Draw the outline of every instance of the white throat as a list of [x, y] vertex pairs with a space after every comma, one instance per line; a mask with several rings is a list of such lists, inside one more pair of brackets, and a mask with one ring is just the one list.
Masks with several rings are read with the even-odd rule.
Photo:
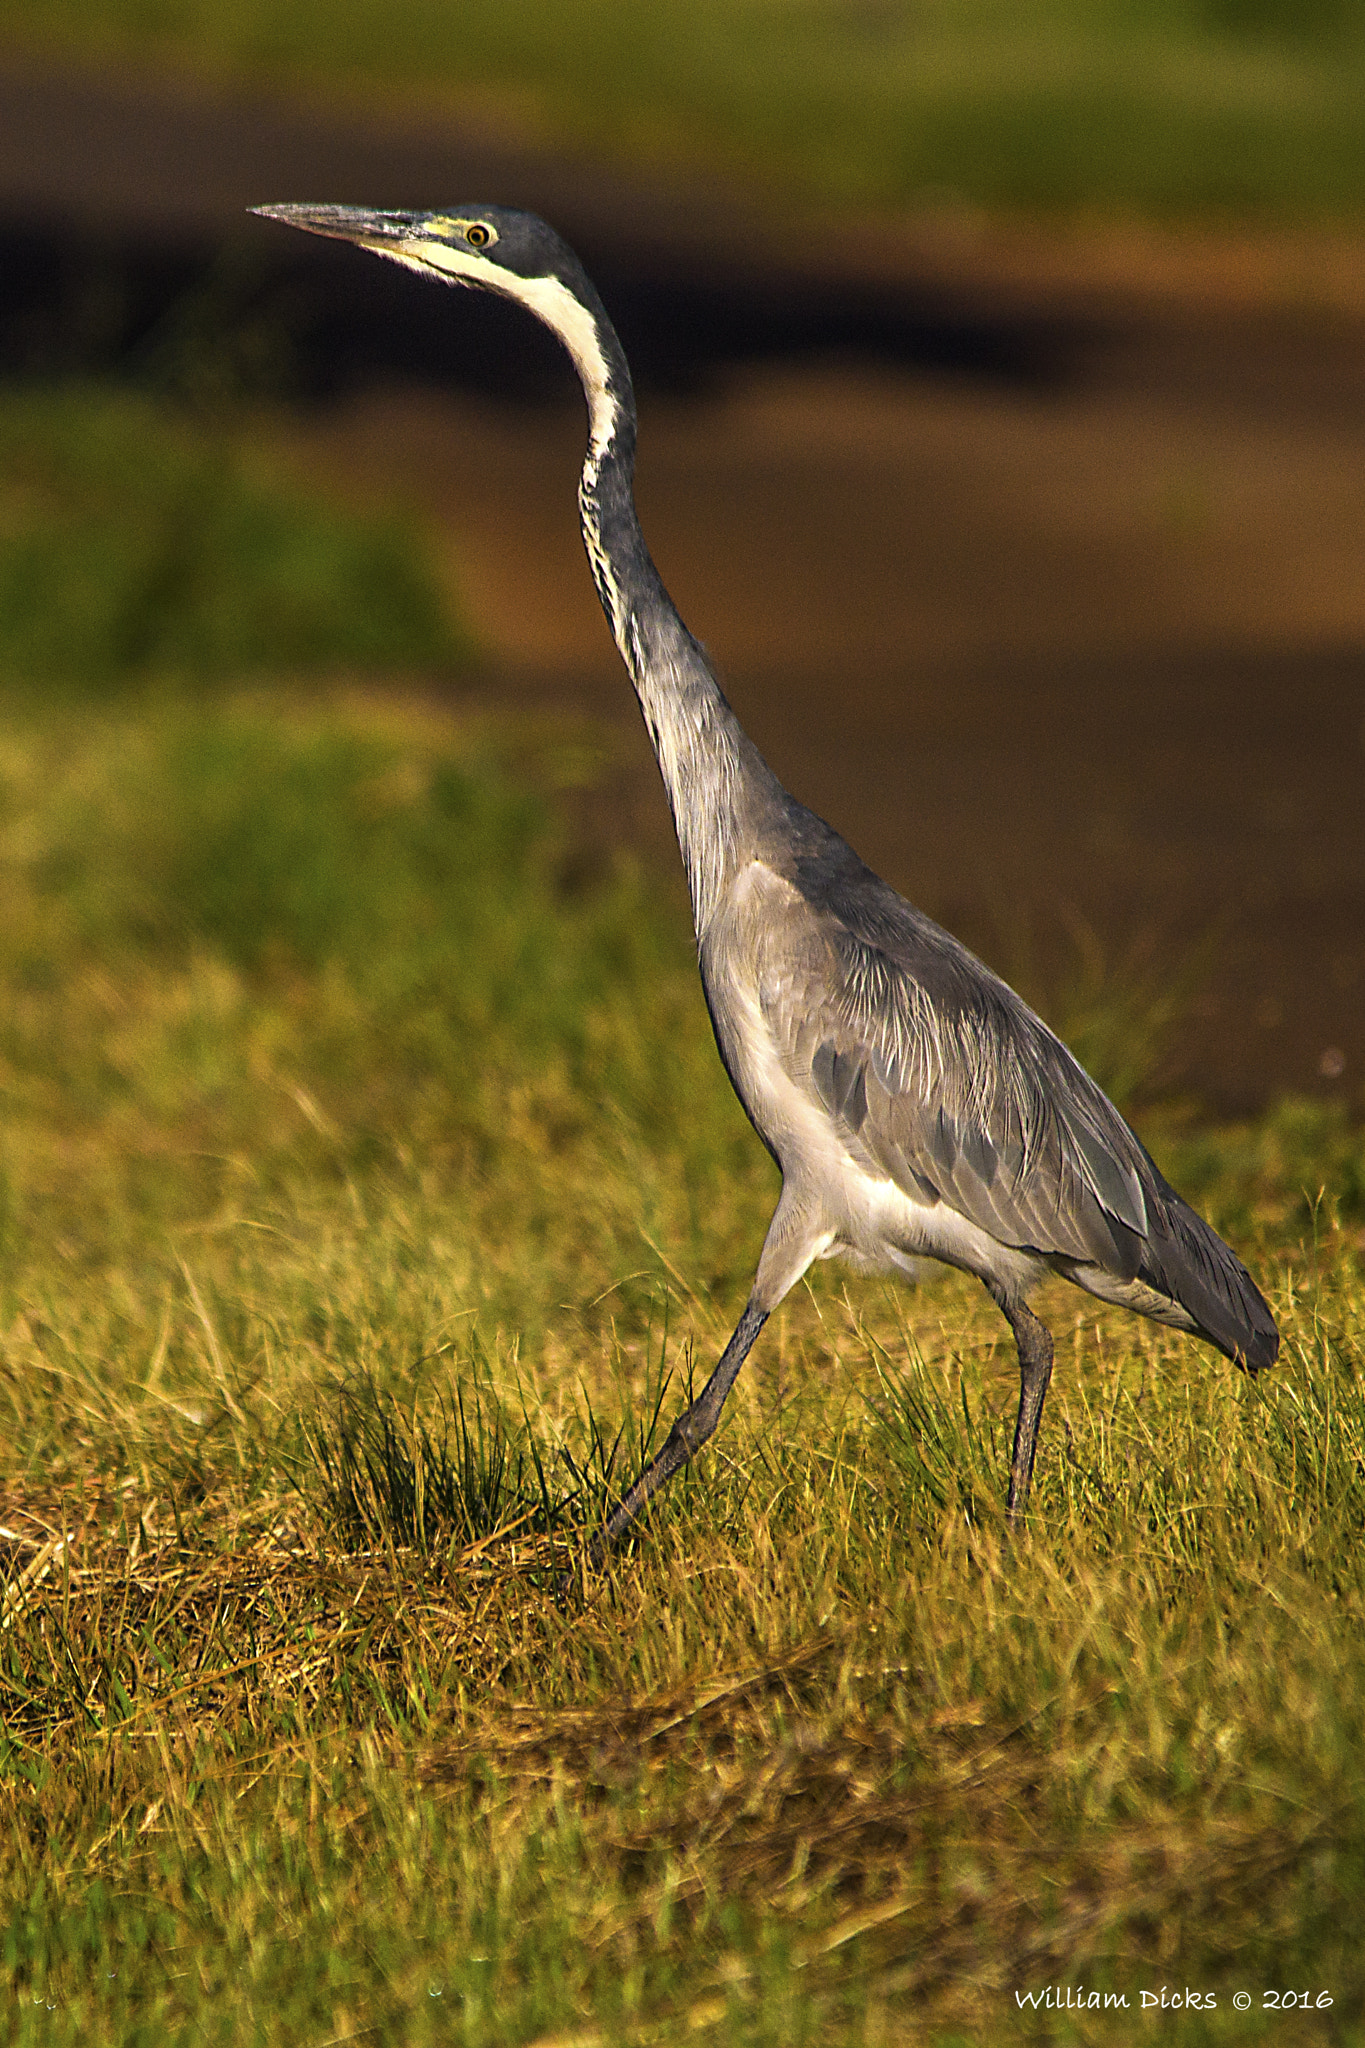
[[559, 279], [551, 275], [523, 278], [478, 253], [436, 240], [414, 237], [399, 243], [370, 242], [367, 247], [423, 274], [434, 273], [446, 280], [480, 287], [522, 304], [557, 336], [570, 354], [582, 382], [589, 408], [589, 462], [594, 475], [615, 430], [620, 411], [608, 388], [608, 368], [594, 318]]
[[571, 356], [583, 387], [589, 410], [589, 444], [582, 471], [579, 494], [583, 536], [594, 578], [606, 609], [617, 646], [633, 678], [638, 682], [643, 660], [625, 600], [601, 541], [595, 495], [603, 459], [617, 430], [621, 409], [609, 386], [609, 369], [595, 318], [557, 277], [551, 275], [523, 278], [474, 251], [431, 238], [414, 237], [399, 243], [370, 242], [369, 247], [423, 274], [439, 276], [445, 281], [483, 288], [521, 304], [557, 336]]

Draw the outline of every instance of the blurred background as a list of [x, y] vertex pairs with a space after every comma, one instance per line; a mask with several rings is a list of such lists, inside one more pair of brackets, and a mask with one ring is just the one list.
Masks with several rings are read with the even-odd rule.
[[9, 0], [0, 29], [0, 685], [25, 719], [242, 686], [365, 690], [504, 718], [579, 720], [571, 803], [578, 866], [633, 857], [682, 900], [657, 772], [583, 565], [574, 509], [583, 412], [570, 369], [525, 318], [245, 215], [281, 199], [421, 206], [483, 198], [535, 208], [577, 245], [621, 329], [641, 390], [641, 517], [666, 582], [778, 774], [890, 879], [1025, 990], [1124, 1099], [1158, 1096], [1227, 1116], [1294, 1094], [1359, 1107], [1365, 1090], [1365, 4], [1354, 0], [837, 0], [710, 0], [646, 10], [619, 0], [444, 0]]

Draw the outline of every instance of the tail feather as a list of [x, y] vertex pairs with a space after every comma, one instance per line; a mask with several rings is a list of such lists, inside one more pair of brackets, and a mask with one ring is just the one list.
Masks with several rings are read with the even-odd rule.
[[1197, 1325], [1200, 1334], [1252, 1374], [1275, 1364], [1281, 1344], [1278, 1329], [1267, 1303], [1241, 1262], [1217, 1234], [1168, 1187], [1159, 1203], [1149, 1205], [1149, 1229], [1139, 1270], [1140, 1278], [1181, 1305]]

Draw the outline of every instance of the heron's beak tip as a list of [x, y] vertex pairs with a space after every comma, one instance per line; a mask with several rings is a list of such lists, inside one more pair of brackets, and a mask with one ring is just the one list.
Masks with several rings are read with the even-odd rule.
[[253, 215], [316, 232], [327, 232], [317, 217], [326, 210], [320, 207], [286, 203], [251, 206], [247, 211]]

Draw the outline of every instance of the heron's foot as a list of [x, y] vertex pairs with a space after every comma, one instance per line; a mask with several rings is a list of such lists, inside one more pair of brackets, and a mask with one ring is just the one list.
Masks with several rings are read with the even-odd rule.
[[[649, 1498], [686, 1458], [686, 1453], [666, 1470], [655, 1473], [662, 1460], [662, 1452], [644, 1472], [606, 1521], [580, 1549], [569, 1567], [560, 1573], [554, 1583], [555, 1604], [562, 1610], [572, 1604], [583, 1605], [588, 1575], [598, 1570], [615, 1544], [635, 1521]], [[673, 1437], [672, 1431], [664, 1449], [667, 1453]]]

